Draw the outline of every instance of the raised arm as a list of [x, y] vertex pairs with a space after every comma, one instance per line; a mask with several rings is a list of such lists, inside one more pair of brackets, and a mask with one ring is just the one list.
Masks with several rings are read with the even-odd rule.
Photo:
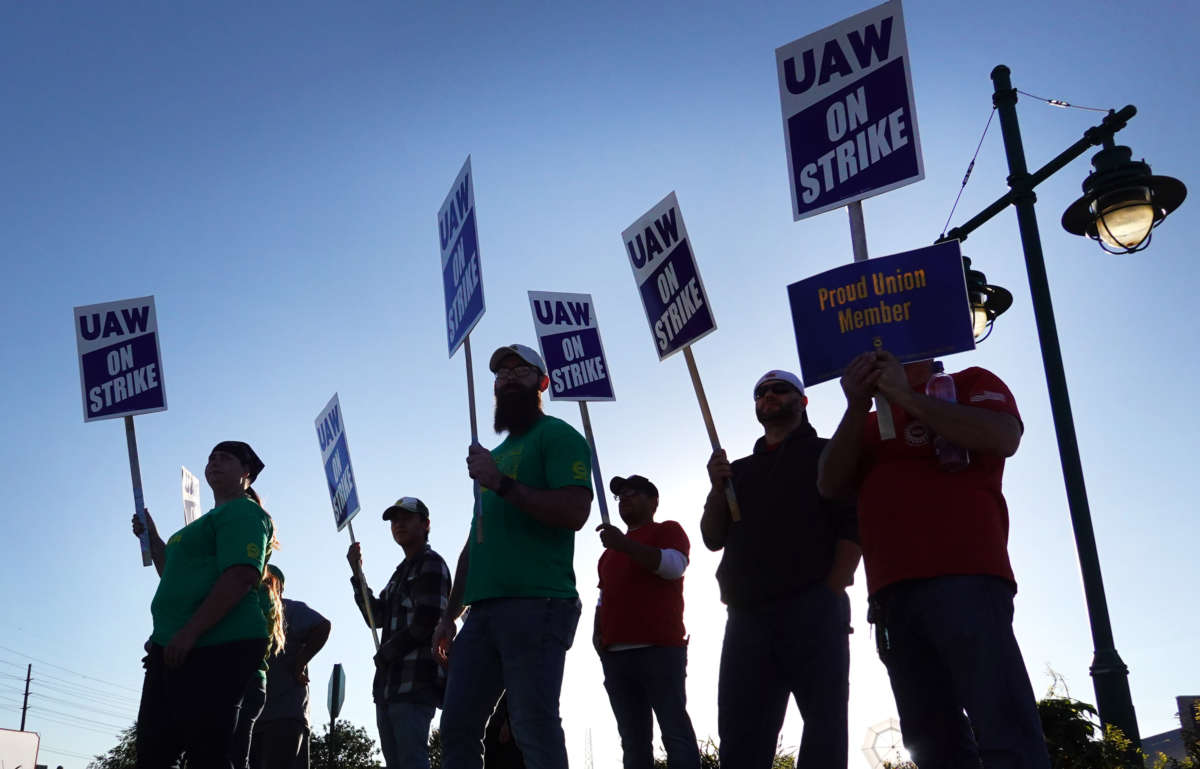
[[902, 365], [893, 355], [885, 351], [879, 353], [876, 368], [879, 373], [878, 389], [888, 399], [907, 413], [953, 444], [971, 450], [1009, 457], [1016, 453], [1022, 435], [1021, 422], [1011, 414], [932, 398], [914, 390], [909, 384]]
[[834, 434], [824, 448], [819, 460], [817, 485], [819, 493], [827, 499], [846, 499], [852, 497], [856, 489], [862, 450], [862, 434], [880, 375], [875, 369], [876, 356], [874, 352], [862, 353], [851, 361], [841, 379], [841, 384], [847, 403], [846, 410]]
[[134, 535], [140, 539], [143, 531], [148, 529], [149, 535], [150, 554], [157, 573], [161, 578], [165, 564], [165, 544], [157, 530], [148, 508], [144, 508], [145, 526], [136, 514], [132, 518], [132, 528]]

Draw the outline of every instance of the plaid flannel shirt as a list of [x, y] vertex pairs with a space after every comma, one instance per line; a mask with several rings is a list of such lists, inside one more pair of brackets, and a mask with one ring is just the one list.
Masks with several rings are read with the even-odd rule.
[[[382, 630], [380, 650], [376, 656], [376, 671], [373, 683], [373, 695], [375, 703], [412, 702], [440, 706], [446, 678], [444, 669], [434, 660], [431, 650], [432, 637], [436, 625], [447, 605], [451, 586], [451, 576], [445, 561], [426, 544], [423, 551], [401, 563], [377, 598], [368, 587], [367, 594], [376, 626]], [[365, 621], [366, 615], [358, 580], [350, 577], [356, 601]]]

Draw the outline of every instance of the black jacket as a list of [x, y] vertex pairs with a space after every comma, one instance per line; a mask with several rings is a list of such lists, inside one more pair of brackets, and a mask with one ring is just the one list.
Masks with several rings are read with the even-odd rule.
[[741, 514], [740, 522], [731, 522], [717, 574], [722, 600], [730, 606], [745, 607], [789, 597], [824, 579], [832, 568], [836, 539], [859, 541], [855, 505], [821, 499], [816, 487], [818, 458], [827, 440], [819, 437], [807, 420], [771, 451], [762, 437], [757, 441], [751, 455], [732, 462], [733, 484]]

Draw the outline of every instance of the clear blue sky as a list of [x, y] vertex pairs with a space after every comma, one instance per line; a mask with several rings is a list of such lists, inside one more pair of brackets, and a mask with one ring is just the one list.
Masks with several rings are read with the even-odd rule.
[[[346, 717], [374, 732], [369, 634], [353, 607], [344, 555], [349, 539], [333, 529], [312, 419], [339, 392], [365, 512], [356, 520], [370, 582], [380, 587], [400, 557], [378, 513], [399, 495], [420, 495], [433, 511], [432, 545], [452, 561], [466, 536], [472, 496], [463, 461], [469, 436], [463, 358], [446, 359], [435, 214], [466, 154], [473, 158], [487, 313], [474, 334], [482, 436], [492, 442], [486, 354], [498, 344], [533, 340], [527, 289], [593, 293], [619, 401], [591, 408], [604, 473], [648, 474], [664, 493], [660, 517], [681, 520], [697, 547], [687, 578], [691, 711], [699, 734], [716, 736], [715, 683], [724, 614], [698, 528], [709, 446], [682, 359], [658, 363], [618, 234], [671, 189], [677, 192], [720, 329], [695, 349], [722, 441], [733, 455], [747, 454], [758, 433], [749, 389], [764, 369], [798, 366], [784, 285], [851, 260], [845, 212], [791, 221], [773, 49], [870, 6], [795, 4], [408, 4], [307, 2], [176, 4], [7, 3], [0, 7], [0, 169], [0, 221], [8, 289], [1, 316], [9, 367], [0, 389], [7, 413], [0, 463], [9, 495], [0, 571], [0, 727], [16, 728], [24, 664], [36, 657], [28, 727], [42, 733], [42, 763], [79, 769], [134, 718], [155, 573], [142, 567], [129, 526], [132, 502], [121, 421], [82, 423], [71, 307], [149, 294], [156, 295], [170, 410], [136, 419], [147, 503], [167, 531], [182, 524], [178, 467], [200, 471], [211, 445], [227, 437], [250, 441], [268, 464], [258, 484], [278, 525], [288, 592], [332, 618], [333, 638], [314, 664], [315, 719], [325, 719], [324, 686], [334, 661], [348, 669]], [[1194, 303], [1196, 200], [1188, 200], [1141, 255], [1113, 257], [1057, 226], [1090, 166], [1081, 158], [1037, 190], [1042, 234], [1118, 648], [1128, 665], [1143, 735], [1175, 728], [1175, 694], [1197, 693], [1193, 562], [1198, 536], [1187, 448], [1197, 431], [1195, 342], [1179, 324]], [[990, 110], [992, 66], [1007, 63], [1019, 89], [1088, 106], [1138, 105], [1139, 113], [1119, 138], [1160, 172], [1200, 184], [1194, 133], [1195, 11], [1172, 1], [974, 4], [912, 0], [905, 10], [927, 179], [863, 204], [872, 255], [926, 246], [939, 234]], [[1008, 211], [970, 237], [964, 248], [991, 280], [1012, 290], [1016, 304], [978, 351], [952, 357], [949, 367], [988, 366], [1009, 382], [1025, 417], [1025, 441], [1007, 471], [1012, 557], [1019, 582], [1016, 627], [1037, 692], [1046, 689], [1048, 665], [1064, 675], [1073, 695], [1091, 701], [1091, 645], [1015, 219]], [[600, 546], [590, 527], [577, 537], [576, 572], [586, 609], [564, 682], [563, 711], [571, 755], [580, 767], [588, 728], [598, 768], [618, 765], [617, 736], [587, 636]], [[869, 637], [861, 575], [853, 593], [851, 766], [866, 766], [857, 750], [867, 726], [895, 714], [889, 688]], [[1024, 97], [1018, 105], [1030, 164], [1036, 167], [1074, 141], [1099, 114], [1056, 109]], [[997, 124], [991, 128], [955, 224], [1004, 193], [1006, 172]], [[844, 404], [836, 383], [812, 388], [810, 414], [821, 433], [832, 432]], [[547, 410], [579, 425], [575, 405], [555, 402]], [[791, 713], [782, 744], [798, 743], [799, 719]]]

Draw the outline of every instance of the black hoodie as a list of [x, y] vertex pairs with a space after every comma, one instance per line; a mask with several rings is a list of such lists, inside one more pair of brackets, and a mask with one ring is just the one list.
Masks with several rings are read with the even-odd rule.
[[818, 459], [827, 440], [817, 436], [813, 427], [806, 420], [771, 450], [763, 437], [758, 440], [751, 455], [732, 462], [732, 480], [742, 519], [730, 524], [722, 558], [716, 574], [723, 602], [731, 607], [747, 607], [793, 596], [826, 577], [832, 569], [836, 539], [859, 541], [855, 505], [821, 499], [816, 487]]

